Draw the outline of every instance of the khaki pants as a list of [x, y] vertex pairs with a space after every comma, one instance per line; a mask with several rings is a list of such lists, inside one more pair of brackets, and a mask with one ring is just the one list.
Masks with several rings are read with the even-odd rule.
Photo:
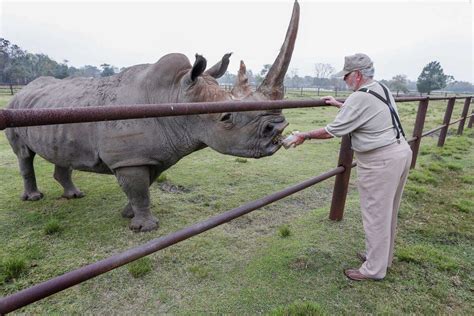
[[363, 263], [359, 270], [363, 275], [376, 279], [381, 279], [385, 277], [387, 268], [391, 266], [393, 258], [394, 242], [396, 234], [397, 216], [403, 190], [410, 168], [412, 157], [412, 151], [404, 139], [400, 144], [396, 143], [364, 153], [355, 153], [357, 161], [358, 187], [365, 235], [366, 255], [367, 260]]

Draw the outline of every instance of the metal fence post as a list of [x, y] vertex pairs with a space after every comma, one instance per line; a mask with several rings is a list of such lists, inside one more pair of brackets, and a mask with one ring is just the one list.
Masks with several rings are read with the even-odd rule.
[[465, 121], [467, 116], [471, 101], [471, 97], [467, 97], [465, 100], [465, 101], [462, 113], [462, 119], [459, 123], [458, 132], [457, 130], [457, 135], [462, 135], [465, 123]]
[[437, 146], [440, 147], [444, 146], [445, 141], [449, 127], [449, 125], [451, 118], [455, 102], [455, 98], [450, 98], [448, 101], [447, 105], [443, 122], [444, 127], [441, 129], [439, 137]]
[[412, 155], [412, 159], [411, 168], [413, 169], [415, 166], [419, 148], [421, 141], [425, 118], [429, 102], [428, 98], [420, 101], [419, 103], [417, 115], [413, 132], [413, 137], [417, 137], [411, 144]]
[[352, 167], [353, 152], [351, 148], [351, 144], [350, 137], [347, 135], [342, 137], [340, 150], [339, 155], [338, 166], [342, 166], [346, 169], [343, 173], [336, 175], [329, 218], [332, 220], [342, 220], [343, 216], [346, 198], [347, 197], [349, 181]]

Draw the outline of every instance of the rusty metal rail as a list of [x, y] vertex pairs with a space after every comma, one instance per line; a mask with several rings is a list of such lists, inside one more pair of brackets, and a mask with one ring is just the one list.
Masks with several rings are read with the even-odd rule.
[[[46, 297], [164, 248], [201, 233], [264, 206], [288, 196], [336, 175], [330, 218], [337, 220], [342, 219], [350, 174], [350, 169], [358, 164], [352, 158], [352, 151], [346, 137], [341, 144], [338, 167], [320, 175], [293, 186], [233, 209], [202, 222], [198, 223], [166, 236], [152, 240], [145, 244], [108, 258], [67, 273], [0, 299], [0, 314], [4, 314]], [[232, 112], [328, 106], [321, 100], [303, 100], [294, 101], [235, 102], [193, 103], [91, 107], [79, 108], [39, 109], [32, 110], [8, 109], [0, 110], [0, 129], [15, 127], [70, 123], [78, 123], [111, 120], [117, 120], [227, 112]], [[424, 97], [394, 98], [398, 102], [420, 101], [412, 139], [408, 139], [413, 151], [412, 167], [414, 167], [421, 138], [433, 133], [438, 130], [442, 130], [439, 142], [444, 144], [445, 133], [450, 125], [460, 122], [458, 134], [462, 133], [465, 121], [470, 116], [468, 128], [472, 126], [474, 113], [467, 115], [471, 101], [471, 97], [438, 97], [432, 98]], [[422, 132], [428, 106], [429, 100], [449, 100], [443, 125], [426, 132]], [[454, 122], [450, 121], [452, 110], [456, 99], [465, 99], [462, 117]], [[337, 101], [345, 102], [345, 98]]]
[[0, 110], [0, 129], [4, 129], [10, 127], [33, 126], [69, 123], [76, 123], [117, 120], [188, 115], [229, 112], [255, 111], [262, 110], [277, 110], [285, 108], [298, 108], [328, 106], [323, 100], [305, 100], [285, 101], [279, 100], [277, 101], [256, 101], [234, 102], [218, 102], [184, 103], [144, 104], [128, 105], [98, 106], [85, 107], [57, 108], [23, 109], [6, 109]]
[[116, 268], [182, 241], [239, 217], [257, 209], [295, 193], [336, 175], [344, 172], [345, 168], [341, 166], [333, 169], [327, 172], [285, 189], [228, 211], [219, 215], [212, 217], [207, 220], [185, 228], [181, 230], [159, 238], [150, 241], [143, 245], [128, 250], [124, 252], [73, 271], [67, 273], [0, 299], [0, 314], [5, 314], [36, 301], [80, 283]]
[[[52, 108], [22, 109], [4, 109], [0, 110], [0, 130], [11, 127], [33, 126], [57, 124], [90, 122], [131, 119], [174, 116], [198, 114], [250, 111], [267, 110], [276, 110], [288, 108], [299, 108], [329, 106], [322, 100], [280, 100], [276, 101], [256, 101], [234, 102], [218, 102], [184, 103], [145, 104], [129, 105]], [[396, 102], [439, 100], [450, 99], [441, 97], [432, 98], [424, 97], [404, 97], [400, 98], [396, 98]], [[345, 99], [336, 99], [344, 103]]]

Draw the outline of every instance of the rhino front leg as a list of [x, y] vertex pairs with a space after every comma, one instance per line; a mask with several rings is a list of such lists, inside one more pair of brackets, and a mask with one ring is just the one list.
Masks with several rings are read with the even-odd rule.
[[[115, 174], [120, 186], [127, 196], [130, 205], [134, 215], [130, 222], [129, 228], [137, 232], [144, 232], [153, 230], [158, 227], [158, 220], [154, 217], [152, 215], [150, 211], [150, 196], [149, 192], [150, 178], [150, 172], [149, 167], [143, 166], [138, 167], [125, 167], [116, 169]], [[124, 211], [129, 207], [127, 206]]]
[[43, 198], [43, 194], [38, 190], [36, 180], [33, 162], [34, 160], [35, 153], [29, 150], [29, 157], [18, 157], [20, 172], [23, 179], [24, 185], [24, 192], [21, 197], [22, 200], [27, 201], [34, 201], [39, 200]]
[[69, 199], [76, 198], [80, 198], [84, 197], [84, 193], [77, 188], [72, 181], [71, 177], [72, 173], [72, 169], [67, 167], [62, 167], [55, 165], [54, 175], [54, 179], [60, 183], [64, 190], [62, 197]]
[[[134, 211], [129, 201], [126, 206], [122, 211], [121, 215], [125, 218], [130, 218], [130, 219], [134, 217]], [[149, 167], [149, 174], [150, 178], [149, 187], [154, 182], [159, 175], [160, 173], [159, 169], [155, 167]]]

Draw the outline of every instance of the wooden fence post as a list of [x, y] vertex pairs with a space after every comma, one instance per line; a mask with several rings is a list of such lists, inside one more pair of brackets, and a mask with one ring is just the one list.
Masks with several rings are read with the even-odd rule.
[[351, 148], [351, 143], [349, 135], [347, 135], [342, 137], [339, 155], [338, 166], [342, 166], [346, 169], [343, 173], [336, 175], [329, 218], [332, 220], [342, 220], [345, 206], [346, 197], [347, 197], [349, 181], [352, 167], [353, 152]]
[[448, 101], [447, 105], [443, 122], [444, 127], [440, 130], [440, 133], [437, 146], [440, 147], [444, 146], [445, 141], [449, 127], [449, 125], [451, 118], [455, 102], [455, 98], [450, 98]]
[[413, 132], [413, 137], [417, 138], [411, 143], [412, 157], [411, 169], [415, 168], [419, 148], [421, 141], [424, 124], [429, 101], [427, 97], [426, 99], [419, 101], [418, 111]]
[[462, 119], [459, 123], [457, 134], [458, 135], [462, 135], [465, 123], [466, 118], [467, 116], [471, 101], [471, 97], [467, 97], [465, 100], [465, 101], [462, 113]]
[[471, 115], [468, 125], [468, 128], [472, 128], [474, 121], [474, 110], [473, 108]]

